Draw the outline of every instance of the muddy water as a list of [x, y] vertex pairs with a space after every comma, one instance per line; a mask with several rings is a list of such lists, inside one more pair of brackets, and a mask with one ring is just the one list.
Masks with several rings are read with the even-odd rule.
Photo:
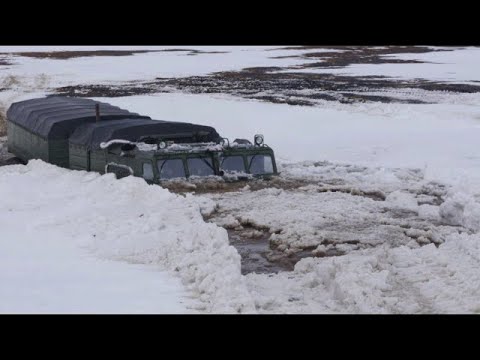
[[[217, 205], [213, 212], [204, 219], [224, 227], [228, 232], [230, 244], [235, 247], [241, 256], [242, 273], [274, 273], [293, 270], [297, 262], [306, 257], [325, 257], [340, 256], [350, 252], [385, 245], [395, 247], [405, 245], [413, 247], [431, 244], [437, 246], [442, 243], [447, 235], [460, 230], [443, 223], [440, 218], [419, 216], [417, 211], [400, 207], [392, 200], [387, 201], [387, 196], [393, 189], [384, 189], [380, 186], [377, 190], [359, 188], [353, 185], [341, 184], [330, 185], [332, 179], [294, 181], [280, 177], [267, 185], [281, 189], [290, 195], [281, 197], [283, 206], [277, 207], [273, 206], [277, 201], [276, 192], [271, 196], [266, 195], [265, 201], [272, 202], [272, 206], [257, 205], [251, 200], [265, 192], [255, 195], [255, 189], [264, 189], [267, 184], [251, 182], [246, 190], [235, 191], [236, 187], [230, 188], [226, 186], [219, 191], [199, 193], [211, 198]], [[299, 231], [284, 231], [286, 227], [304, 222], [301, 212], [293, 212], [291, 222], [283, 217], [276, 220], [276, 213], [283, 208], [296, 207], [299, 201], [306, 201], [305, 208], [315, 212], [317, 202], [325, 201], [342, 206], [350, 200], [359, 206], [347, 214], [341, 211], [341, 207], [332, 206], [318, 212], [318, 221], [305, 220], [306, 231], [303, 227], [297, 230], [311, 236], [308, 242], [298, 242]], [[447, 189], [441, 184], [406, 183], [405, 195], [415, 199], [418, 205], [426, 204], [432, 207], [439, 207], [443, 202]], [[255, 220], [255, 214], [265, 214], [264, 222]], [[280, 219], [284, 219], [287, 223], [279, 223]], [[299, 198], [296, 194], [302, 194]]]
[[271, 246], [269, 239], [270, 235], [267, 231], [261, 235], [256, 237], [250, 236], [246, 236], [246, 233], [232, 229], [227, 229], [230, 244], [236, 248], [241, 257], [241, 270], [242, 274], [255, 273], [277, 273], [281, 271], [293, 271], [296, 263], [302, 259], [308, 257], [338, 256], [344, 254], [336, 249], [332, 249], [321, 255], [314, 255], [310, 249], [306, 249], [293, 253], [288, 254], [278, 250]]
[[[289, 271], [293, 270], [294, 265], [298, 260], [286, 258], [281, 252], [270, 249], [268, 237], [264, 237], [257, 239], [250, 238], [250, 239], [243, 238], [233, 230], [227, 230], [229, 237], [230, 244], [236, 248], [242, 259], [242, 274], [245, 274], [253, 272], [258, 273], [276, 273], [280, 271]], [[278, 261], [270, 261], [277, 256]]]

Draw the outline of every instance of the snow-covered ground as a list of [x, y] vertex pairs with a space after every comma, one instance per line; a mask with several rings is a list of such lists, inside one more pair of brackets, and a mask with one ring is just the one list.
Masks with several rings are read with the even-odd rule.
[[260, 238], [266, 233], [277, 252], [282, 252], [286, 255], [303, 252], [303, 256], [310, 256], [299, 261], [292, 272], [282, 272], [275, 275], [250, 273], [245, 275], [258, 312], [273, 313], [461, 313], [480, 312], [480, 233], [480, 202], [469, 194], [461, 193], [454, 187], [426, 179], [423, 170], [378, 168], [320, 162], [299, 163], [283, 163], [281, 167], [284, 179], [309, 180], [312, 184], [293, 189], [280, 189], [270, 188], [254, 191], [247, 187], [238, 192], [206, 194], [217, 205], [209, 220], [225, 227], [242, 231], [254, 231], [253, 236]]
[[[106, 215], [92, 209], [92, 202], [105, 201], [99, 195], [113, 192], [100, 181], [95, 182], [95, 176], [76, 174], [63, 172], [39, 161], [35, 161], [25, 166], [0, 167], [0, 230], [0, 313], [159, 313], [181, 313], [187, 311], [183, 303], [187, 297], [178, 281], [166, 274], [146, 265], [124, 265], [120, 263], [96, 258], [80, 247], [85, 245], [107, 226], [118, 227], [119, 223], [100, 224]], [[100, 190], [81, 195], [77, 193], [95, 188]]]
[[383, 64], [353, 64], [343, 68], [334, 69], [330, 68], [301, 69], [295, 70], [296, 72], [317, 73], [326, 73], [339, 74], [353, 76], [385, 76], [397, 79], [407, 79], [420, 78], [441, 81], [460, 83], [474, 83], [480, 81], [480, 71], [477, 65], [480, 54], [480, 49], [476, 47], [468, 47], [466, 48], [456, 48], [452, 51], [411, 54], [387, 55], [383, 56], [386, 58], [406, 60], [418, 60], [425, 63], [407, 63], [403, 64], [399, 63]]
[[479, 236], [462, 235], [450, 238], [438, 248], [432, 244], [416, 249], [410, 249], [404, 246], [396, 248], [380, 247], [369, 250], [364, 250], [340, 257], [302, 259], [296, 266], [293, 273], [283, 272], [275, 276], [247, 274], [250, 292], [255, 299], [257, 308], [266, 313], [392, 313], [480, 313], [479, 287], [480, 279], [478, 270], [479, 262]]
[[[171, 193], [161, 187], [147, 185], [142, 179], [129, 177], [118, 181], [111, 175], [102, 176], [98, 174], [62, 169], [35, 159], [25, 166], [17, 165], [0, 167], [0, 247], [0, 312], [129, 312], [152, 313], [188, 312], [194, 310], [225, 312], [253, 311], [253, 304], [245, 288], [245, 281], [240, 274], [240, 257], [234, 248], [229, 245], [226, 231], [212, 224], [204, 223], [196, 202]], [[171, 276], [176, 272], [189, 293], [181, 286], [180, 281]]]
[[[230, 312], [307, 313], [316, 312], [405, 313], [480, 312], [480, 156], [478, 150], [480, 115], [478, 94], [442, 94], [441, 104], [340, 104], [327, 102], [311, 107], [264, 103], [219, 95], [194, 95], [171, 93], [101, 99], [159, 119], [194, 122], [215, 126], [222, 136], [250, 138], [260, 132], [276, 153], [283, 180], [309, 180], [309, 185], [291, 189], [248, 189], [229, 193], [177, 196], [158, 186], [148, 186], [140, 179], [115, 180], [110, 177], [60, 169], [35, 160], [26, 166], [0, 167], [0, 265], [0, 312]], [[0, 68], [0, 106], [7, 108], [12, 101], [43, 95], [55, 87], [71, 84], [151, 79], [157, 76], [184, 76], [254, 66], [290, 66], [301, 60], [293, 58], [273, 59], [269, 57], [301, 52], [236, 47], [200, 49], [230, 52], [223, 54], [150, 53], [118, 57], [94, 57], [63, 60], [16, 58], [17, 64]], [[454, 82], [478, 81], [480, 77], [473, 64], [480, 61], [478, 48], [471, 48], [445, 52], [405, 55], [400, 58], [425, 59], [436, 64], [397, 64], [361, 65], [325, 72], [429, 78]], [[236, 227], [248, 224], [268, 233], [272, 243], [285, 253], [302, 249], [318, 257], [301, 259], [292, 272], [241, 275], [239, 254], [228, 243], [227, 232], [213, 223]], [[325, 257], [333, 249], [342, 256]], [[210, 217], [209, 224], [203, 220], [200, 212]]]
[[[247, 67], [270, 66], [289, 66], [309, 62], [308, 60], [297, 58], [288, 58], [271, 59], [271, 57], [282, 56], [290, 56], [305, 53], [305, 50], [277, 50], [279, 47], [173, 47], [176, 49], [197, 49], [207, 52], [215, 51], [219, 53], [207, 53], [190, 56], [188, 51], [182, 52], [151, 52], [135, 54], [130, 56], [103, 56], [81, 57], [66, 60], [58, 59], [43, 59], [17, 56], [11, 60], [19, 66], [12, 66], [0, 67], [0, 76], [5, 78], [15, 77], [17, 81], [35, 84], [48, 76], [55, 86], [65, 86], [69, 85], [105, 83], [120, 81], [152, 80], [156, 77], [181, 77], [195, 75], [202, 75], [218, 71], [239, 70]], [[168, 50], [172, 47], [159, 47], [153, 48], [146, 48], [153, 50]], [[97, 49], [88, 47], [84, 50], [93, 50]], [[51, 52], [58, 49], [46, 49]], [[45, 85], [49, 85], [47, 79]], [[75, 48], [71, 50], [80, 50]], [[14, 50], [10, 48], [6, 50]]]

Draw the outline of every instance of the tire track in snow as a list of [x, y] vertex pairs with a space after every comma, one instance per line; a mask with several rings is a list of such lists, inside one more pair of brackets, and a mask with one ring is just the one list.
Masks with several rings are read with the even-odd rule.
[[451, 235], [445, 243], [436, 248], [432, 244], [418, 249], [408, 249], [404, 248], [390, 249], [385, 259], [385, 265], [389, 272], [389, 281], [392, 285], [391, 291], [386, 291], [384, 296], [392, 296], [397, 298], [401, 301], [388, 309], [393, 313], [468, 313], [480, 311], [480, 275], [477, 271], [480, 267], [479, 248], [478, 241], [480, 240], [478, 234], [461, 234], [456, 236]]

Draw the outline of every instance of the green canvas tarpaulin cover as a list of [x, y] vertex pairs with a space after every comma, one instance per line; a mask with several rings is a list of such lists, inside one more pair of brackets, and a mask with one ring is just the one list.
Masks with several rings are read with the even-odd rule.
[[124, 120], [106, 121], [86, 124], [77, 128], [70, 138], [70, 143], [84, 146], [90, 149], [98, 149], [101, 143], [119, 139], [135, 142], [140, 141], [144, 138], [150, 137], [162, 140], [173, 140], [178, 143], [193, 142], [217, 142], [221, 137], [213, 127], [180, 122], [174, 122], [158, 120], [144, 119], [122, 119]]
[[[85, 98], [51, 96], [44, 98], [34, 99], [13, 103], [7, 113], [8, 120], [47, 140], [69, 140], [71, 144], [81, 145], [91, 149], [99, 148], [100, 143], [118, 139], [133, 141], [138, 141], [146, 137], [152, 137], [163, 140], [173, 140], [177, 142], [216, 142], [221, 138], [213, 127], [188, 123], [153, 120], [147, 116], [139, 115], [109, 104]], [[99, 104], [100, 114], [100, 121], [96, 121], [95, 104]]]
[[151, 118], [147, 116], [142, 116], [109, 104], [84, 98], [79, 98], [52, 96], [44, 98], [34, 99], [13, 103], [7, 112], [7, 119], [12, 122], [45, 139], [54, 140], [67, 139], [79, 125], [86, 123], [94, 123], [96, 120], [96, 114], [95, 105], [99, 103], [100, 115], [100, 121], [130, 118], [131, 121]]

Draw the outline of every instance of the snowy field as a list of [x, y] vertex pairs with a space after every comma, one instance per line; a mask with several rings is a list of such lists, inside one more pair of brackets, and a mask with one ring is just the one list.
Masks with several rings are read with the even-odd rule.
[[[62, 169], [40, 162], [0, 167], [0, 313], [50, 312], [227, 313], [479, 313], [480, 309], [480, 155], [477, 144], [480, 133], [480, 93], [450, 93], [432, 94], [441, 100], [434, 104], [413, 104], [372, 102], [347, 104], [326, 101], [312, 107], [268, 103], [222, 94], [189, 94], [174, 92], [98, 99], [159, 119], [194, 122], [214, 126], [224, 137], [251, 139], [255, 133], [264, 133], [266, 142], [275, 150], [282, 181], [298, 184], [292, 187], [243, 188], [238, 191], [180, 195], [131, 177], [116, 181], [113, 177]], [[293, 66], [310, 61], [291, 56], [311, 51], [255, 47], [198, 47], [204, 52], [193, 56], [183, 52], [154, 52], [115, 57], [97, 56], [60, 60], [0, 55], [13, 64], [0, 66], [0, 110], [7, 109], [11, 102], [52, 93], [58, 86], [148, 80], [158, 77], [179, 77], [261, 66]], [[480, 52], [476, 47], [451, 51], [420, 54], [402, 54], [394, 57], [429, 61], [416, 64], [358, 64], [339, 69], [311, 69], [322, 72], [429, 79], [454, 83], [477, 83], [480, 72], [474, 65], [480, 61]], [[291, 272], [242, 274], [240, 253], [228, 242], [232, 233], [268, 242], [277, 255], [301, 256]], [[9, 48], [0, 49], [0, 54], [33, 50]], [[422, 91], [412, 92], [413, 96], [422, 97]], [[0, 142], [0, 155], [7, 152]]]
[[420, 60], [426, 63], [410, 64], [354, 64], [342, 69], [317, 69], [313, 70], [303, 69], [298, 71], [302, 72], [323, 73], [332, 73], [343, 74], [351, 76], [386, 76], [399, 79], [424, 78], [435, 80], [464, 83], [476, 82], [480, 81], [480, 73], [477, 66], [480, 53], [480, 49], [475, 47], [468, 48], [459, 48], [455, 51], [447, 52], [434, 52], [422, 54], [403, 54], [390, 56], [388, 58], [404, 60]]
[[[47, 75], [46, 82], [53, 81], [55, 86], [63, 86], [71, 84], [93, 84], [103, 82], [150, 80], [155, 77], [178, 77], [207, 74], [213, 72], [241, 69], [246, 67], [267, 66], [273, 61], [270, 57], [292, 55], [303, 52], [297, 51], [275, 50], [279, 47], [201, 47], [200, 49], [207, 53], [191, 56], [188, 50], [193, 48], [184, 46], [165, 48], [151, 47], [146, 49], [154, 50], [185, 49], [185, 51], [150, 52], [124, 56], [113, 57], [109, 56], [72, 58], [67, 61], [61, 60], [32, 58], [26, 57], [13, 57], [12, 61], [19, 64], [23, 69], [13, 67], [1, 70], [3, 76], [14, 75], [19, 82], [35, 82]], [[299, 59], [285, 58], [276, 60], [280, 66], [288, 66], [306, 62]], [[31, 51], [31, 48], [21, 47], [19, 51]], [[100, 50], [105, 48], [91, 47], [86, 47], [90, 50]], [[7, 52], [15, 50], [7, 47], [6, 51], [0, 48], [0, 52]], [[50, 48], [42, 51], [55, 51], [60, 49]], [[79, 50], [77, 48], [66, 48], [72, 50]]]

